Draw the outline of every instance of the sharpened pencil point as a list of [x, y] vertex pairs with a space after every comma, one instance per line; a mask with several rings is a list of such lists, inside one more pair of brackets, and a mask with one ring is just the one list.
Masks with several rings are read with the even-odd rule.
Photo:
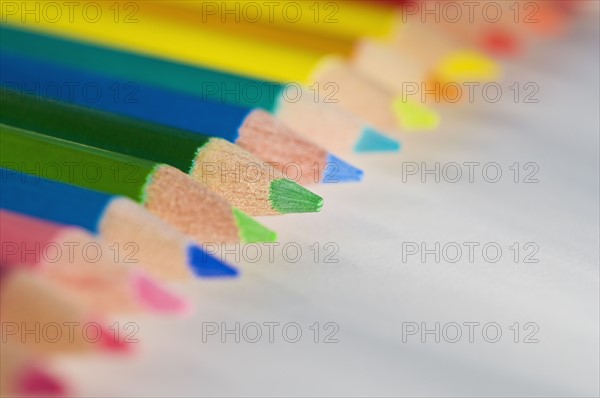
[[112, 330], [104, 326], [100, 326], [100, 331], [101, 335], [98, 342], [100, 346], [109, 351], [123, 353], [131, 353], [133, 346], [127, 342], [123, 339], [119, 339]]
[[30, 366], [20, 378], [19, 383], [18, 394], [25, 396], [29, 396], [60, 397], [67, 396], [67, 391], [61, 380], [41, 369], [36, 366]]
[[401, 146], [398, 141], [381, 133], [370, 127], [365, 127], [354, 149], [355, 152], [386, 152], [399, 151]]
[[193, 271], [198, 277], [207, 278], [236, 277], [239, 273], [237, 269], [231, 266], [230, 266], [208, 253], [200, 247], [192, 244], [189, 249], [189, 256], [191, 260], [189, 264]]
[[356, 182], [362, 180], [363, 175], [363, 171], [347, 163], [333, 155], [328, 154], [327, 159], [327, 166], [324, 171], [323, 179], [322, 183]]
[[444, 84], [449, 82], [460, 83], [470, 81], [482, 82], [495, 80], [499, 78], [500, 74], [500, 66], [494, 60], [479, 52], [475, 51], [459, 51], [448, 56], [439, 63], [436, 69], [435, 74], [439, 81]]
[[240, 233], [241, 240], [245, 243], [275, 242], [277, 238], [277, 233], [264, 226], [251, 217], [246, 214], [239, 209], [233, 208], [233, 214]]
[[510, 57], [519, 55], [521, 52], [520, 44], [516, 36], [508, 31], [498, 29], [490, 32], [482, 38], [483, 46], [492, 53]]
[[177, 295], [167, 290], [156, 281], [140, 271], [135, 278], [135, 288], [139, 297], [142, 306], [152, 311], [164, 313], [183, 313], [187, 311], [189, 307], [188, 303], [183, 299]]
[[282, 214], [295, 213], [316, 212], [320, 211], [323, 205], [323, 198], [315, 194], [291, 180], [282, 178], [271, 181], [270, 194], [270, 199], [273, 209]]
[[394, 101], [393, 108], [403, 128], [407, 130], [419, 131], [434, 130], [439, 126], [440, 120], [439, 113], [423, 104], [412, 101], [406, 101], [401, 98], [398, 98]]

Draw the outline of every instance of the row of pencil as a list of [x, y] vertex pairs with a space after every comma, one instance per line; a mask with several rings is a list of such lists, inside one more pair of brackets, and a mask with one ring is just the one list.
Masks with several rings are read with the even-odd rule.
[[[364, 172], [334, 154], [399, 152], [400, 138], [407, 130], [433, 130], [441, 125], [436, 104], [402, 96], [405, 82], [420, 82], [436, 86], [450, 82], [490, 81], [499, 78], [500, 69], [494, 58], [521, 54], [531, 33], [553, 34], [564, 31], [567, 21], [583, 6], [563, 1], [536, 1], [540, 23], [531, 28], [504, 20], [490, 28], [488, 24], [415, 23], [417, 9], [427, 4], [401, 1], [353, 2], [277, 2], [299, 8], [296, 21], [268, 11], [268, 2], [233, 1], [238, 10], [254, 6], [269, 20], [227, 17], [228, 11], [212, 1], [83, 2], [97, 11], [95, 19], [81, 13], [48, 14], [61, 4], [47, 1], [3, 2], [0, 11], [0, 192], [2, 365], [0, 375], [2, 395], [64, 396], [70, 391], [44, 363], [55, 355], [92, 351], [130, 352], [131, 346], [107, 321], [117, 313], [190, 314], [191, 304], [168, 284], [198, 278], [236, 278], [238, 269], [206, 250], [206, 243], [258, 243], [275, 241], [278, 235], [252, 217], [321, 211], [323, 199], [306, 187], [312, 184], [359, 182]], [[335, 4], [335, 24], [314, 19], [315, 4], [323, 11]]]

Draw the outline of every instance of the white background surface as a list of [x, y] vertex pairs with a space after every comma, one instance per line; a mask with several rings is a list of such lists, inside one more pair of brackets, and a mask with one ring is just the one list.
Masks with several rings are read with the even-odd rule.
[[[524, 59], [505, 65], [504, 97], [496, 104], [478, 100], [474, 104], [446, 109], [443, 127], [437, 133], [404, 135], [401, 155], [352, 156], [348, 159], [366, 169], [365, 183], [316, 187], [326, 200], [321, 214], [269, 218], [262, 220], [280, 233], [281, 243], [296, 242], [304, 250], [298, 263], [286, 262], [277, 249], [274, 262], [266, 254], [257, 264], [241, 263], [244, 277], [232, 282], [197, 281], [182, 288], [197, 306], [195, 315], [187, 319], [142, 317], [133, 320], [139, 324], [139, 355], [129, 359], [109, 357], [62, 360], [60, 370], [71, 375], [78, 395], [95, 396], [327, 396], [599, 396], [599, 106], [598, 15], [588, 15], [564, 40], [537, 42]], [[401, 257], [402, 242], [482, 242], [498, 242], [504, 251], [500, 263], [486, 263], [478, 253], [475, 262], [435, 263], [430, 255], [424, 264], [417, 255], [404, 263]], [[472, 184], [464, 178], [459, 184], [422, 182], [414, 175], [402, 184], [402, 163], [469, 162], [498, 162], [505, 174], [499, 184], [486, 183], [478, 172]], [[202, 322], [226, 322], [231, 329], [235, 322], [296, 322], [303, 328], [303, 337], [297, 344], [286, 343], [279, 328], [274, 342], [234, 343], [231, 335], [225, 344], [217, 334], [202, 342]], [[459, 343], [433, 342], [433, 335], [424, 344], [417, 335], [402, 343], [402, 322], [433, 323], [497, 322], [504, 333], [498, 344], [487, 343], [477, 328], [474, 344], [464, 335]], [[540, 87], [537, 104], [514, 103], [508, 87], [514, 82], [534, 82]], [[514, 162], [539, 164], [538, 184], [514, 183], [509, 168]], [[509, 245], [534, 241], [539, 247], [538, 264], [514, 263]], [[310, 326], [315, 322], [339, 324], [338, 344], [314, 343]], [[539, 324], [536, 344], [514, 343], [510, 327], [514, 322]], [[337, 243], [339, 264], [314, 262], [311, 244]]]

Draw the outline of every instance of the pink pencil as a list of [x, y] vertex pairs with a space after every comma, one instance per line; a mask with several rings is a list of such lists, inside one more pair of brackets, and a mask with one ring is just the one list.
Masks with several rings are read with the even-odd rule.
[[29, 352], [22, 345], [4, 342], [0, 342], [0, 346], [2, 354], [0, 361], [0, 396], [15, 396], [58, 397], [63, 397], [68, 396], [68, 390], [62, 380], [46, 370], [46, 366], [40, 362]]
[[6, 266], [15, 266], [26, 265], [63, 288], [79, 301], [98, 311], [121, 312], [130, 312], [144, 310], [165, 313], [181, 313], [187, 311], [189, 307], [184, 299], [169, 291], [159, 282], [150, 277], [136, 266], [135, 252], [136, 246], [134, 241], [129, 247], [108, 246], [81, 229], [53, 223], [0, 209], [0, 234], [1, 246], [0, 263]]

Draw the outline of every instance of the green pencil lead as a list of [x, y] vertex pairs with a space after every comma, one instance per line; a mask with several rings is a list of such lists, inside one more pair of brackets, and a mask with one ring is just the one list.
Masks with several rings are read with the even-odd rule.
[[323, 198], [317, 195], [293, 181], [288, 179], [278, 179], [271, 182], [270, 193], [269, 197], [273, 208], [281, 214], [313, 212], [319, 212], [323, 205]]
[[258, 222], [254, 219], [237, 208], [233, 208], [233, 214], [240, 232], [241, 240], [245, 243], [251, 243], [274, 242], [277, 240], [277, 234]]

